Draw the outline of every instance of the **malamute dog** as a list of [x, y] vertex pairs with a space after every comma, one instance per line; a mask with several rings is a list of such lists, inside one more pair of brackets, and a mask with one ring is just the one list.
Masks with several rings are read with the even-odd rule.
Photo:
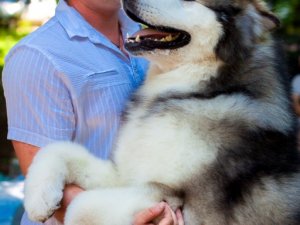
[[65, 225], [131, 225], [134, 213], [163, 200], [167, 201], [173, 209], [182, 207], [186, 225], [300, 225], [300, 190], [299, 155], [296, 149], [295, 119], [291, 109], [289, 92], [282, 63], [279, 59], [270, 32], [279, 25], [279, 21], [260, 0], [123, 0], [123, 7], [130, 17], [148, 27], [128, 39], [125, 47], [134, 54], [148, 58], [152, 64], [145, 83], [134, 96], [128, 107], [115, 152], [111, 161], [103, 161], [95, 158], [80, 146], [70, 143], [59, 143], [51, 145], [40, 151], [30, 169], [26, 183], [25, 207], [31, 219], [38, 221], [42, 221], [48, 218], [58, 206], [62, 196], [62, 189], [66, 183], [74, 183], [88, 190], [77, 197], [69, 207], [65, 221]]

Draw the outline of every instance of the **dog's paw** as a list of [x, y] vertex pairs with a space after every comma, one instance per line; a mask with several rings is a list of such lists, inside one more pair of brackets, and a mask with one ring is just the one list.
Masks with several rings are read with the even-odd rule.
[[[30, 219], [34, 221], [43, 222], [53, 215], [55, 211], [59, 208], [60, 203], [63, 196], [63, 191], [65, 184], [65, 174], [61, 171], [65, 171], [62, 166], [60, 173], [56, 167], [54, 162], [49, 164], [43, 163], [43, 161], [39, 162], [34, 162], [27, 175], [25, 182], [25, 192], [24, 205]], [[46, 165], [49, 168], [45, 168]]]
[[88, 191], [87, 192], [83, 192], [78, 195], [71, 203], [68, 207], [66, 212], [64, 224], [67, 225], [103, 225], [103, 220], [101, 216], [103, 214], [103, 210], [101, 207], [101, 203], [102, 201], [101, 196], [93, 195], [92, 192]]
[[[47, 220], [59, 207], [61, 200], [63, 196], [63, 190], [66, 183], [67, 173], [68, 175], [68, 169], [65, 161], [56, 145], [51, 145], [41, 150], [40, 150], [34, 159], [28, 171], [25, 182], [25, 192], [24, 205], [30, 219], [34, 221], [42, 222]], [[62, 154], [67, 156], [67, 153]]]
[[44, 222], [52, 216], [56, 210], [60, 207], [60, 203], [63, 196], [63, 192], [62, 187], [60, 188], [54, 187], [54, 186], [50, 184], [48, 185], [44, 185], [40, 186], [32, 187], [25, 186], [25, 192], [24, 205], [29, 218], [34, 221], [40, 222]]
[[65, 218], [65, 225], [128, 225], [132, 224], [133, 217], [136, 213], [141, 211], [155, 204], [154, 202], [150, 201], [144, 191], [136, 188], [113, 188], [109, 189], [99, 189], [91, 191], [82, 192], [72, 201], [67, 210]]

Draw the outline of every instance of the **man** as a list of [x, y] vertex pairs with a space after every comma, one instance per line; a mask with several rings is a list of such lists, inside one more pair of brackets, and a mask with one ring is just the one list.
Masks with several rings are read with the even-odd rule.
[[[67, 2], [61, 0], [52, 19], [42, 27], [25, 38], [12, 49], [6, 58], [6, 62], [3, 74], [3, 82], [7, 104], [9, 129], [8, 137], [12, 142], [22, 170], [25, 176], [34, 156], [41, 147], [58, 140], [70, 140], [85, 145], [95, 156], [107, 159], [113, 146], [120, 122], [120, 115], [131, 93], [142, 83], [147, 66], [147, 61], [130, 56], [123, 48], [124, 37], [135, 32], [139, 29], [138, 25], [125, 16], [121, 10], [119, 0], [71, 0]], [[160, 217], [159, 225], [184, 224], [179, 210], [175, 214], [166, 203], [161, 203], [137, 214], [134, 220], [134, 225], [150, 224], [153, 219]], [[83, 190], [75, 185], [68, 185], [65, 189], [61, 208], [53, 216], [60, 221], [63, 220], [65, 209], [75, 196]], [[30, 225], [37, 224], [29, 221], [25, 212], [21, 225]], [[54, 219], [50, 219], [46, 224], [52, 225], [56, 223]]]

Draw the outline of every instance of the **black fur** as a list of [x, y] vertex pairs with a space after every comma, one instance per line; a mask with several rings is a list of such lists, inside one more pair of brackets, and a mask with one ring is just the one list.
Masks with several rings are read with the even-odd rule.
[[276, 177], [278, 179], [287, 177], [299, 172], [300, 161], [299, 160], [299, 155], [296, 148], [296, 137], [294, 132], [290, 132], [289, 134], [285, 134], [278, 131], [261, 129], [256, 131], [248, 131], [240, 132], [240, 144], [228, 149], [220, 149], [220, 153], [216, 162], [216, 170], [220, 178], [222, 185], [226, 191], [224, 202], [224, 205], [231, 206], [242, 201], [243, 196], [252, 189], [252, 185], [257, 183], [261, 179], [270, 176]]
[[223, 61], [227, 64], [231, 65], [244, 60], [249, 56], [249, 46], [247, 46], [242, 42], [243, 38], [242, 34], [237, 27], [236, 22], [237, 16], [241, 13], [241, 9], [232, 7], [226, 8], [228, 7], [219, 7], [217, 8], [212, 8], [215, 12], [220, 23], [223, 25], [224, 33], [221, 39], [216, 47], [216, 55]]

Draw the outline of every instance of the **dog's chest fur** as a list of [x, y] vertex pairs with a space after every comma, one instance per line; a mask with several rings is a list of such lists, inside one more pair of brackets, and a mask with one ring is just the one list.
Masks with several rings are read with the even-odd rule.
[[[204, 167], [214, 160], [216, 152], [216, 148], [214, 143], [210, 143], [204, 138], [199, 138], [199, 132], [202, 132], [200, 127], [196, 127], [187, 119], [183, 117], [181, 121], [175, 118], [181, 117], [181, 112], [166, 112], [147, 117], [147, 109], [144, 113], [135, 111], [131, 116], [136, 116], [136, 118], [124, 126], [116, 154], [117, 165], [125, 178], [129, 183], [160, 182], [175, 187], [179, 186], [194, 174], [200, 174]], [[139, 117], [144, 114], [144, 118]], [[139, 148], [143, 145], [143, 149]]]
[[[202, 71], [211, 71], [214, 69], [193, 68], [195, 69], [184, 67], [147, 81], [140, 91], [136, 94], [135, 99], [130, 105], [126, 116], [125, 123], [121, 130], [115, 157], [116, 163], [124, 176], [125, 182], [141, 183], [148, 182], [158, 182], [166, 184], [172, 187], [179, 187], [196, 173], [198, 175], [203, 173], [206, 167], [214, 161], [220, 143], [215, 134], [210, 133], [209, 130], [214, 128], [220, 120], [221, 115], [211, 108], [207, 109], [206, 105], [212, 103], [199, 100], [184, 98], [188, 94], [198, 90], [198, 83], [207, 79]], [[203, 73], [204, 75], [199, 77], [199, 73]], [[170, 93], [173, 97], [169, 98]], [[130, 180], [134, 177], [134, 181]]]
[[[207, 95], [209, 81], [218, 75], [211, 75], [212, 69], [194, 68], [181, 68], [158, 78], [147, 80], [145, 84], [137, 94], [129, 107], [120, 135], [114, 158], [124, 184], [134, 185], [154, 182], [161, 183], [184, 193], [184, 204], [189, 215], [186, 215], [187, 220], [195, 221], [196, 215], [202, 214], [201, 218], [213, 225], [222, 224], [224, 215], [233, 213], [235, 207], [245, 200], [244, 196], [248, 196], [256, 187], [259, 191], [261, 185], [268, 185], [268, 181], [261, 183], [256, 181], [263, 179], [267, 174], [259, 174], [263, 171], [268, 171], [268, 166], [260, 168], [260, 164], [270, 157], [281, 152], [276, 152], [276, 143], [286, 142], [285, 135], [268, 130], [285, 128], [290, 126], [290, 116], [285, 112], [285, 108], [280, 109], [277, 105], [278, 98], [253, 98], [242, 92], [236, 91]], [[247, 208], [243, 210], [250, 214], [257, 213], [261, 209], [270, 210], [258, 199], [256, 209]], [[259, 145], [269, 149], [273, 149], [275, 153], [260, 153]], [[277, 202], [281, 202], [280, 190], [274, 195]], [[260, 145], [269, 139], [274, 141], [269, 146]], [[279, 119], [274, 121], [270, 115], [275, 115]], [[205, 76], [205, 71], [210, 71], [210, 76]], [[261, 191], [255, 196], [264, 195]], [[279, 212], [285, 210], [281, 208], [277, 208]], [[246, 220], [239, 223], [246, 224]], [[204, 76], [199, 76], [202, 72]], [[253, 160], [257, 157], [258, 161]], [[256, 152], [252, 151], [252, 147]]]

